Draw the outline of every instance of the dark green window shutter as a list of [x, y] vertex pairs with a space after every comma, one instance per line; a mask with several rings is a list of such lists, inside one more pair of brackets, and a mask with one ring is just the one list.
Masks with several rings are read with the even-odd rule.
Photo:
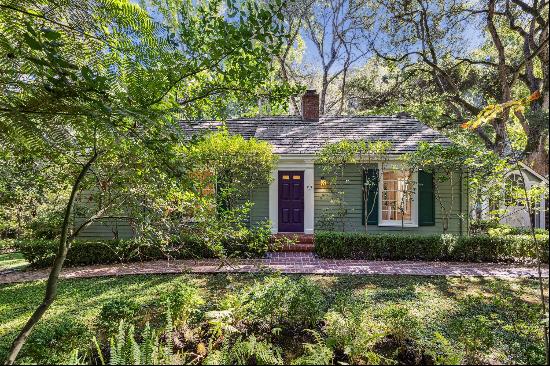
[[[367, 221], [369, 225], [377, 225], [378, 223], [378, 169], [372, 168], [365, 171], [363, 175], [363, 188], [368, 190], [367, 202], [366, 209], [369, 216]], [[362, 224], [365, 225], [365, 203], [363, 199], [362, 212]]]
[[418, 194], [419, 226], [431, 226], [435, 225], [435, 199], [434, 195], [433, 174], [420, 170], [418, 173]]

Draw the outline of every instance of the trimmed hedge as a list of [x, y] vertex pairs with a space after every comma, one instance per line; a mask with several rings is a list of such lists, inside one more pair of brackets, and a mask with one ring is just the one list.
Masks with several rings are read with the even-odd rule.
[[[321, 257], [339, 259], [397, 260], [457, 261], [486, 262], [517, 261], [517, 260], [536, 257], [532, 242], [532, 238], [527, 235], [520, 235], [500, 237], [482, 236], [464, 236], [460, 237], [449, 235], [421, 235], [381, 234], [333, 232], [320, 232], [315, 234], [315, 252]], [[548, 235], [538, 235], [537, 239], [543, 243], [543, 261], [548, 264], [549, 246]]]
[[[129, 262], [144, 259], [156, 259], [163, 258], [163, 253], [158, 249], [142, 246], [132, 240], [89, 241], [85, 241], [77, 240], [72, 243], [67, 253], [66, 262], [67, 266], [115, 263], [120, 262]], [[17, 250], [21, 252], [26, 260], [34, 267], [47, 267], [52, 265], [59, 244], [57, 240], [37, 239], [23, 240], [16, 243]]]
[[[211, 248], [199, 237], [190, 236], [181, 243], [162, 250], [159, 246], [145, 244], [133, 239], [123, 240], [77, 240], [72, 242], [67, 254], [66, 261], [66, 266], [118, 263], [170, 258], [179, 259], [211, 258], [217, 256], [216, 252]], [[58, 246], [58, 240], [33, 239], [17, 241], [15, 247], [33, 267], [38, 268], [52, 266]], [[251, 233], [242, 237], [228, 239], [226, 243], [222, 243], [224, 254], [228, 256], [249, 257], [265, 255], [269, 247], [269, 237], [261, 234], [255, 235]]]

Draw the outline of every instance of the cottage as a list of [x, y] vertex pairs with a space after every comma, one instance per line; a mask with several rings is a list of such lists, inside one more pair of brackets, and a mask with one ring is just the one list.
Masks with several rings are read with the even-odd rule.
[[[359, 165], [350, 165], [345, 168], [345, 176], [338, 189], [344, 192], [345, 204], [344, 230], [377, 232], [404, 231], [422, 234], [442, 233], [445, 225], [448, 233], [463, 234], [467, 232], [468, 205], [466, 181], [459, 173], [451, 182], [438, 188], [438, 201], [434, 195], [432, 175], [419, 171], [409, 180], [414, 186], [410, 190], [413, 194], [405, 194], [405, 172], [399, 169], [401, 155], [415, 150], [420, 142], [448, 145], [451, 141], [414, 118], [404, 114], [393, 116], [319, 116], [319, 94], [309, 89], [302, 98], [302, 116], [262, 117], [229, 120], [225, 122], [213, 121], [190, 122], [182, 120], [181, 125], [188, 133], [194, 134], [218, 128], [225, 124], [230, 133], [266, 141], [273, 145], [273, 152], [279, 156], [278, 168], [272, 172], [272, 182], [252, 194], [253, 207], [250, 217], [251, 224], [264, 220], [270, 220], [272, 233], [296, 233], [311, 234], [323, 228], [323, 216], [337, 209], [331, 199], [331, 192], [321, 166], [316, 163], [316, 155], [325, 145], [345, 139], [384, 140], [392, 144], [384, 163], [377, 161], [366, 169]], [[365, 181], [370, 174], [379, 177], [375, 195], [365, 205], [362, 192]], [[397, 202], [404, 201], [403, 209], [397, 209]], [[365, 229], [365, 210], [369, 213]]]
[[[289, 233], [312, 234], [317, 230], [327, 230], [325, 217], [342, 210], [333, 200], [334, 188], [339, 192], [343, 192], [345, 214], [340, 217], [338, 226], [334, 230], [380, 232], [404, 231], [421, 234], [439, 234], [445, 232], [460, 235], [468, 233], [468, 213], [467, 180], [457, 172], [453, 179], [439, 186], [435, 193], [432, 175], [422, 171], [414, 172], [412, 178], [400, 167], [402, 154], [415, 151], [420, 142], [447, 145], [452, 143], [449, 139], [410, 116], [403, 114], [392, 116], [319, 116], [319, 94], [309, 89], [302, 98], [302, 116], [261, 117], [233, 119], [226, 121], [181, 121], [180, 125], [189, 135], [205, 133], [225, 126], [231, 134], [239, 134], [246, 138], [254, 138], [269, 142], [278, 158], [278, 166], [272, 173], [272, 183], [254, 191], [250, 198], [253, 203], [249, 219], [251, 226], [268, 219], [271, 223], [272, 234]], [[333, 187], [324, 175], [322, 167], [316, 160], [317, 154], [325, 145], [343, 140], [389, 141], [392, 145], [383, 161], [372, 161], [368, 167], [363, 164], [350, 164], [345, 167], [344, 174], [337, 187]], [[107, 239], [132, 237], [135, 233], [127, 220], [99, 220], [81, 232], [80, 237], [92, 239]], [[378, 183], [370, 187], [370, 198], [364, 199], [363, 190], [368, 179], [374, 177]]]

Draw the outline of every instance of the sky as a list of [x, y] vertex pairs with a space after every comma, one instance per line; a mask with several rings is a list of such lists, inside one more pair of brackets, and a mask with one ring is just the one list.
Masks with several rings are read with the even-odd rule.
[[[302, 60], [302, 66], [307, 67], [309, 71], [316, 70], [321, 71], [321, 61], [316, 47], [308, 33], [303, 29], [301, 36], [305, 44], [305, 49]], [[461, 51], [469, 51], [479, 47], [484, 37], [479, 36], [482, 31], [479, 30], [477, 24], [473, 22], [462, 22], [464, 28], [461, 34], [463, 39]], [[376, 39], [378, 49], [387, 52], [387, 39], [383, 32], [378, 31], [379, 25], [375, 21], [375, 25], [364, 34], [365, 38], [360, 47], [367, 50], [370, 43], [372, 39]], [[368, 53], [363, 57], [359, 58], [350, 69], [359, 68], [365, 64], [372, 57], [372, 53]], [[331, 70], [335, 71], [341, 69], [343, 65], [343, 59], [338, 59], [334, 64]], [[150, 3], [151, 0], [130, 0], [144, 7], [144, 3]], [[332, 36], [332, 28], [329, 24], [326, 34], [326, 41]], [[158, 13], [150, 12], [156, 20], [160, 20]], [[376, 18], [381, 19], [386, 15], [380, 12]], [[318, 15], [322, 14], [322, 10], [317, 7], [316, 11]], [[344, 5], [343, 12], [348, 11]], [[326, 50], [327, 56], [329, 50]], [[327, 11], [323, 14], [327, 15]]]

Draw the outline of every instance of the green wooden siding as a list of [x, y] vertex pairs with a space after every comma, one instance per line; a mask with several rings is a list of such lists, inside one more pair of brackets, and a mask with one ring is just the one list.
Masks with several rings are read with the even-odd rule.
[[[339, 182], [338, 190], [344, 192], [345, 208], [347, 212], [343, 225], [344, 231], [365, 231], [363, 221], [363, 203], [362, 194], [363, 178], [361, 166], [349, 165], [344, 169], [344, 178]], [[454, 199], [452, 212], [449, 222], [448, 233], [459, 234], [462, 230], [463, 234], [467, 233], [467, 220], [459, 220], [460, 212], [467, 219], [467, 197], [466, 180], [463, 178], [463, 196], [461, 201], [459, 194], [460, 190], [459, 183], [460, 179], [459, 174], [455, 174], [453, 188], [448, 183], [440, 187], [439, 192], [444, 206], [448, 209], [451, 205], [451, 195]], [[104, 219], [91, 225], [81, 233], [80, 238], [87, 239], [102, 239], [129, 238], [136, 234], [130, 224], [125, 219]], [[336, 212], [337, 205], [331, 201], [332, 195], [329, 188], [320, 186], [320, 178], [324, 175], [320, 166], [315, 164], [314, 175], [314, 200], [315, 230], [320, 230], [323, 216]], [[434, 212], [434, 224], [430, 226], [420, 226], [416, 228], [384, 227], [376, 225], [368, 225], [368, 232], [397, 232], [402, 231], [426, 234], [439, 234], [443, 232], [443, 221], [444, 217], [440, 202], [436, 198]], [[250, 213], [250, 224], [255, 225], [262, 221], [269, 219], [269, 184], [257, 189], [249, 197], [254, 204]], [[334, 230], [342, 230], [342, 224], [337, 221]], [[458, 206], [462, 203], [462, 209]], [[78, 217], [75, 222], [79, 222]]]
[[[135, 237], [135, 230], [130, 224], [127, 219], [122, 219], [110, 218], [108, 219], [101, 219], [95, 222], [80, 232], [78, 238], [85, 240], [101, 240], [124, 239]], [[75, 226], [77, 227], [85, 219], [79, 218], [75, 218]]]
[[269, 185], [265, 185], [264, 187], [261, 187], [253, 191], [249, 200], [255, 204], [251, 207], [250, 217], [250, 222], [252, 226], [256, 225], [261, 222], [269, 219]]
[[[99, 219], [88, 226], [79, 233], [78, 238], [85, 240], [101, 240], [124, 239], [135, 237], [135, 229], [127, 218], [114, 217]], [[96, 211], [98, 208], [94, 203], [89, 201], [92, 190], [83, 190], [77, 197], [75, 203], [75, 212], [79, 212], [79, 207], [86, 207], [91, 209], [93, 204], [95, 207]], [[76, 213], [73, 219], [74, 219], [74, 227], [78, 228], [88, 217], [79, 217]]]
[[[363, 181], [361, 167], [356, 165], [348, 165], [344, 171], [344, 177], [338, 184], [337, 190], [344, 193], [345, 206], [347, 213], [343, 225], [345, 231], [366, 231], [362, 221], [363, 202], [361, 193]], [[444, 207], [450, 212], [452, 196], [454, 201], [452, 207], [447, 233], [460, 234], [467, 234], [467, 193], [465, 179], [462, 180], [463, 186], [463, 196], [460, 200], [460, 177], [458, 173], [453, 176], [453, 187], [448, 183], [442, 185], [439, 190], [439, 194]], [[320, 179], [323, 174], [321, 166], [315, 165], [315, 230], [322, 230], [322, 217], [337, 210], [338, 205], [331, 201], [332, 195], [329, 188], [320, 186]], [[402, 231], [426, 234], [438, 234], [443, 233], [443, 227], [444, 217], [440, 202], [436, 198], [435, 203], [435, 224], [431, 226], [422, 226], [410, 228], [392, 227], [373, 225], [368, 225], [368, 232], [397, 232]], [[342, 224], [338, 223], [333, 229], [342, 231]], [[465, 220], [459, 219], [462, 212]], [[462, 202], [462, 209], [459, 207]]]

